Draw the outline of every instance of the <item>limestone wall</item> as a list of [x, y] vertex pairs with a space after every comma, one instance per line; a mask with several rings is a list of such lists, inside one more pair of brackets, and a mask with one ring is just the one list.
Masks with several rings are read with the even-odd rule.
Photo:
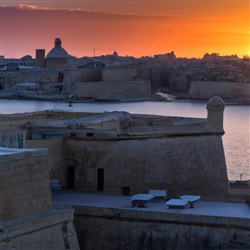
[[137, 75], [137, 71], [135, 67], [133, 68], [123, 68], [115, 67], [111, 68], [107, 67], [107, 68], [102, 69], [102, 80], [105, 81], [110, 81], [127, 80], [131, 80], [135, 79], [136, 75]]
[[26, 140], [26, 148], [47, 148], [48, 152], [48, 167], [50, 179], [57, 179], [59, 180], [61, 185], [65, 185], [66, 179], [65, 159], [64, 150], [64, 143], [63, 139], [54, 139], [50, 140]]
[[193, 215], [191, 214], [159, 213], [140, 210], [133, 210], [113, 209], [93, 207], [75, 207], [75, 225], [81, 249], [87, 250], [92, 249], [118, 249], [123, 250], [138, 249], [149, 250], [153, 249], [158, 250], [164, 249], [167, 250], [180, 249], [184, 250], [197, 249], [203, 250], [208, 249], [250, 249], [250, 240], [249, 219], [212, 216]]
[[81, 70], [81, 78], [78, 79], [77, 82], [89, 82], [102, 81], [102, 71], [100, 70], [88, 69], [85, 69]]
[[48, 171], [47, 164], [47, 149], [41, 149], [38, 150], [34, 149], [18, 149], [0, 148], [0, 183], [1, 187], [0, 192], [0, 221], [5, 221], [11, 219], [20, 217], [29, 214], [41, 211], [52, 206]]
[[144, 97], [148, 97], [150, 93], [150, 83], [147, 81], [102, 81], [98, 82], [80, 82], [76, 83], [76, 87], [75, 89], [74, 96], [79, 98], [84, 97], [90, 97], [99, 98], [97, 97], [106, 98], [130, 98], [132, 97], [137, 98]]
[[0, 234], [0, 249], [11, 250], [32, 250], [36, 249], [41, 250], [67, 250], [65, 249], [79, 250], [79, 245], [77, 239], [77, 237], [73, 223], [73, 210], [65, 209], [63, 210], [47, 209], [48, 210], [20, 218], [11, 220], [3, 223], [0, 222], [1, 233]]
[[0, 137], [0, 147], [17, 148], [24, 148], [25, 146], [26, 131], [21, 130], [17, 131], [4, 131], [4, 126], [1, 126]]
[[235, 99], [239, 100], [241, 99], [245, 101], [246, 100], [250, 100], [250, 84], [248, 83], [225, 82], [216, 82], [196, 81], [192, 81], [190, 85], [189, 92], [189, 96], [193, 98], [208, 99], [216, 95], [222, 97], [220, 98]]
[[188, 136], [182, 136], [151, 138], [115, 140], [76, 140], [68, 138], [66, 141], [66, 155], [77, 163], [75, 167], [75, 186], [76, 190], [89, 191], [96, 191], [98, 188], [98, 169], [103, 169], [104, 173], [104, 193], [122, 194], [123, 187], [130, 187], [130, 194], [141, 193], [147, 193], [149, 189], [165, 189], [169, 190], [169, 195], [182, 195], [187, 192], [208, 197], [218, 198], [228, 193], [228, 185], [226, 165], [221, 135], [202, 135]]
[[47, 249], [59, 250], [70, 249], [79, 250], [79, 246], [73, 223], [73, 210], [65, 209], [52, 209], [52, 203], [47, 164], [47, 149], [22, 149], [0, 148], [0, 227], [0, 249], [11, 250], [18, 249], [29, 250], [38, 249], [42, 250]]
[[51, 82], [57, 82], [58, 78], [59, 70], [51, 70], [45, 69], [47, 70], [27, 70], [11, 71], [1, 72], [0, 79], [0, 83], [6, 88], [10, 89], [14, 88], [14, 85], [18, 83], [33, 82], [37, 83], [44, 82], [42, 83]]

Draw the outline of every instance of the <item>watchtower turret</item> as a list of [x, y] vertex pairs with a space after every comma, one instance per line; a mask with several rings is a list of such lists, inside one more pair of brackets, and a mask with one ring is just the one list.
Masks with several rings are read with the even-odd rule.
[[209, 100], [209, 101], [206, 108], [207, 108], [208, 113], [207, 114], [207, 129], [212, 130], [220, 131], [224, 133], [223, 124], [223, 115], [225, 107], [224, 101], [219, 97], [217, 96], [213, 97]]

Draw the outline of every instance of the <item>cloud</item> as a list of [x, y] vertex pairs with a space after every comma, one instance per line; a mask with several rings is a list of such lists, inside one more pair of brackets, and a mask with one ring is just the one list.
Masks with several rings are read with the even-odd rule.
[[[7, 6], [2, 8], [14, 8], [22, 10], [39, 10], [56, 11], [60, 11], [79, 12], [93, 13], [100, 14], [109, 15], [128, 16], [135, 16], [143, 18], [144, 17], [158, 18], [171, 17], [188, 17], [191, 15], [183, 14], [179, 14], [181, 15], [175, 14], [168, 14], [164, 15], [160, 14], [153, 14], [149, 13], [145, 14], [137, 14], [133, 12], [129, 12], [107, 11], [94, 11], [86, 9], [80, 8], [55, 8], [49, 7], [51, 8], [45, 7], [38, 7], [34, 5], [19, 4], [14, 6]], [[1, 9], [1, 5], [0, 7]]]
[[36, 10], [40, 8], [35, 7], [37, 6], [31, 5], [19, 4], [15, 6], [16, 8], [23, 9], [27, 9]]
[[[17, 4], [19, 5], [11, 6], [6, 6], [9, 8], [13, 8], [29, 10], [44, 10], [51, 11], [62, 11], [79, 12], [96, 13], [103, 14], [126, 15], [135, 15], [134, 13], [130, 13], [114, 12], [101, 12], [93, 11], [85, 9], [79, 8], [54, 8], [42, 7], [38, 7], [34, 5], [33, 5]], [[4, 8], [6, 8], [5, 6]]]
[[[93, 54], [93, 48], [96, 48], [96, 55], [107, 54], [112, 54], [115, 50], [120, 55], [131, 55], [135, 56], [150, 55], [165, 53], [174, 50], [178, 56], [195, 56], [202, 57], [204, 50], [208, 52], [208, 47], [212, 45], [204, 38], [209, 37], [215, 41], [219, 40], [222, 50], [225, 46], [221, 45], [221, 41], [226, 41], [231, 44], [232, 42], [242, 48], [249, 46], [244, 36], [239, 42], [235, 39], [229, 39], [221, 30], [232, 28], [241, 30], [245, 30], [248, 25], [245, 21], [236, 22], [234, 16], [232, 21], [226, 20], [226, 16], [219, 17], [222, 19], [212, 19], [205, 16], [176, 16], [142, 15], [127, 13], [127, 14], [90, 11], [85, 9], [39, 8], [33, 5], [26, 5], [22, 4], [11, 7], [0, 7], [1, 11], [1, 25], [0, 54], [4, 54], [7, 57], [21, 57], [27, 54], [34, 56], [35, 50], [39, 48], [45, 48], [47, 53], [54, 45], [54, 41], [55, 37], [60, 37], [66, 50], [71, 54], [75, 56], [80, 57], [85, 55], [89, 56]], [[230, 54], [235, 52], [230, 50]], [[217, 36], [219, 31], [220, 37]]]

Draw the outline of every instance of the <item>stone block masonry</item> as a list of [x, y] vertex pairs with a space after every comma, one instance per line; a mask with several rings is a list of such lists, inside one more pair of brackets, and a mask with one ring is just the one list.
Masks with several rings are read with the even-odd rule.
[[72, 250], [79, 250], [79, 247], [75, 230], [73, 223], [73, 214], [74, 210], [70, 209], [55, 209], [51, 208], [44, 211], [33, 214], [4, 222], [0, 222], [0, 226], [1, 230], [0, 235], [0, 249], [11, 250], [17, 249], [20, 250], [35, 250], [33, 249], [42, 250], [61, 250], [65, 249]]
[[149, 189], [157, 189], [168, 190], [169, 194], [175, 196], [186, 194], [199, 195], [211, 199], [226, 199], [229, 191], [225, 158], [222, 139], [224, 133], [223, 124], [223, 113], [225, 105], [222, 99], [218, 97], [213, 97], [208, 103], [207, 107], [208, 115], [207, 119], [177, 118], [178, 117], [164, 118], [149, 116], [145, 117], [134, 115], [125, 115], [120, 117], [116, 128], [117, 135], [104, 138], [95, 135], [96, 130], [92, 130], [91, 137], [67, 137], [65, 141], [65, 151], [69, 161], [75, 162], [73, 166], [68, 166], [69, 171], [73, 172], [70, 178], [74, 184], [74, 188], [79, 191], [91, 192], [100, 191], [109, 194], [122, 194], [126, 188], [128, 194], [147, 193]]
[[21, 149], [5, 148], [1, 147], [0, 150], [0, 249], [11, 250], [17, 249], [30, 250], [38, 249], [43, 250], [51, 249], [56, 250], [71, 249], [78, 250], [79, 247], [73, 223], [73, 209], [56, 209], [52, 208], [52, 202], [49, 178], [49, 172], [47, 164], [48, 149]]
[[250, 234], [249, 219], [214, 216], [208, 216], [192, 214], [168, 213], [143, 211], [143, 209], [133, 210], [93, 207], [85, 207], [75, 206], [75, 225], [81, 249], [87, 250], [92, 249], [106, 249], [135, 250], [139, 249], [148, 250], [170, 250], [177, 249], [185, 250], [196, 249], [205, 250], [214, 249], [250, 249]]
[[210, 98], [215, 95], [217, 95], [225, 99], [231, 100], [248, 101], [250, 100], [250, 84], [248, 83], [234, 82], [219, 82], [199, 81], [192, 81], [189, 89], [189, 93], [188, 93], [191, 98], [198, 99], [205, 99]]
[[0, 148], [0, 201], [1, 199], [0, 208], [1, 213], [0, 216], [0, 221], [4, 221], [20, 217], [32, 213], [39, 212], [52, 206], [50, 189], [48, 168], [47, 165], [47, 149], [29, 149], [31, 150], [23, 149], [14, 149]]
[[119, 81], [115, 80], [114, 81], [110, 81], [88, 82], [77, 82], [74, 94], [75, 97], [80, 98], [99, 98], [97, 97], [106, 98], [137, 98], [148, 97], [150, 93], [150, 83], [149, 81], [131, 80]]
[[68, 139], [66, 142], [66, 150], [67, 154], [78, 163], [75, 167], [75, 189], [81, 191], [92, 191], [97, 190], [98, 169], [102, 168], [104, 173], [104, 179], [103, 188], [105, 193], [118, 194], [122, 194], [123, 187], [130, 187], [130, 195], [138, 193], [147, 193], [149, 189], [162, 189], [169, 190], [169, 195], [182, 195], [188, 192], [193, 194], [220, 198], [228, 194], [228, 184], [225, 160], [221, 135], [198, 135], [194, 136], [174, 136], [155, 138], [133, 138], [125, 140], [100, 140], [96, 141], [86, 140], [73, 140]]

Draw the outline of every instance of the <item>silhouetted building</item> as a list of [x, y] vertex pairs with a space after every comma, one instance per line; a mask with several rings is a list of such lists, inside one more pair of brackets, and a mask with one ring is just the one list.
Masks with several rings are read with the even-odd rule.
[[58, 68], [59, 67], [68, 67], [69, 59], [70, 57], [67, 51], [63, 48], [62, 49], [61, 43], [62, 43], [60, 38], [56, 38], [55, 40], [55, 44], [54, 48], [50, 50], [46, 57], [46, 67]]
[[172, 53], [160, 54], [154, 56], [156, 60], [161, 61], [173, 61], [177, 58], [176, 57], [174, 53], [174, 51], [170, 52]]
[[45, 67], [45, 49], [36, 49], [36, 67]]

